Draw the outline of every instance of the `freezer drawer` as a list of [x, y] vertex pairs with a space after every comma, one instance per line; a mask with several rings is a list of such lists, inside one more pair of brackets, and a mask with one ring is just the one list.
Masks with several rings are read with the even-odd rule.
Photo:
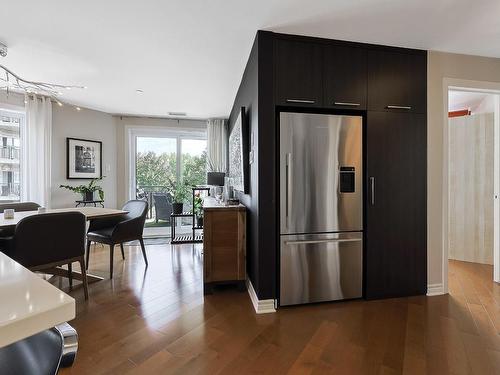
[[321, 234], [307, 235], [281, 235], [280, 262], [280, 306], [318, 302], [357, 298], [362, 297], [362, 232], [357, 232], [344, 233]]

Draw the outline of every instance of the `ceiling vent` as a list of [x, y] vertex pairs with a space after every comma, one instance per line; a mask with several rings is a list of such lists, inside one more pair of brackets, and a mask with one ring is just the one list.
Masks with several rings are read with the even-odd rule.
[[187, 113], [185, 112], [169, 112], [167, 113], [171, 116], [175, 116], [182, 117], [187, 116]]

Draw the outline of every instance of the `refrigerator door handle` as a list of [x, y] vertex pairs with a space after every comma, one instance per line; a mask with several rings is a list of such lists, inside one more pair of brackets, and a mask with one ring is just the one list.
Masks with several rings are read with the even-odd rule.
[[336, 243], [355, 242], [359, 242], [363, 240], [360, 238], [351, 238], [349, 239], [333, 239], [313, 240], [297, 240], [285, 241], [284, 244], [287, 245], [294, 245], [309, 244], [330, 243]]
[[288, 229], [289, 227], [289, 210], [291, 194], [292, 185], [290, 181], [290, 177], [291, 173], [290, 169], [291, 167], [291, 153], [287, 153], [286, 156], [286, 182], [285, 213], [286, 228]]
[[375, 177], [370, 177], [370, 193], [371, 191], [370, 202], [373, 207], [375, 204], [375, 181], [376, 183]]

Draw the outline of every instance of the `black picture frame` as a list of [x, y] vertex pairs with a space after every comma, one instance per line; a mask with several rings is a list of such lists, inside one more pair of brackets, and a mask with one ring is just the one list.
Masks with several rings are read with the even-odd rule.
[[[102, 142], [94, 140], [68, 137], [66, 139], [66, 178], [72, 180], [82, 180], [87, 179], [102, 178]], [[82, 153], [86, 155], [77, 155], [76, 146], [89, 149], [91, 149]]]

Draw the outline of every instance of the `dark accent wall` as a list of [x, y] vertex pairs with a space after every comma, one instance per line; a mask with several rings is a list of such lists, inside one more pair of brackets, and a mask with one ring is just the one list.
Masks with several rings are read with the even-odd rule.
[[[246, 121], [242, 122], [247, 124], [247, 129], [242, 129], [248, 131], [248, 139], [254, 138], [255, 149], [258, 147], [257, 139], [258, 133], [258, 38], [256, 38], [251, 51], [229, 118], [228, 135], [230, 133], [240, 112], [241, 107], [246, 107]], [[248, 186], [248, 194], [240, 193], [239, 197], [241, 201], [247, 208], [247, 254], [246, 259], [248, 276], [256, 290], [258, 289], [258, 276], [259, 272], [258, 261], [258, 239], [259, 235], [258, 220], [258, 155], [255, 153], [254, 163], [249, 166], [248, 177], [249, 181]]]
[[259, 299], [270, 299], [275, 298], [276, 276], [276, 216], [275, 172], [274, 166], [275, 160], [275, 141], [273, 79], [273, 41], [270, 32], [258, 31], [229, 117], [229, 134], [233, 128], [241, 107], [246, 107], [246, 120], [249, 144], [253, 138], [254, 161], [249, 167], [248, 175], [249, 179], [248, 188], [248, 194], [240, 194], [240, 200], [247, 208], [247, 272]]

